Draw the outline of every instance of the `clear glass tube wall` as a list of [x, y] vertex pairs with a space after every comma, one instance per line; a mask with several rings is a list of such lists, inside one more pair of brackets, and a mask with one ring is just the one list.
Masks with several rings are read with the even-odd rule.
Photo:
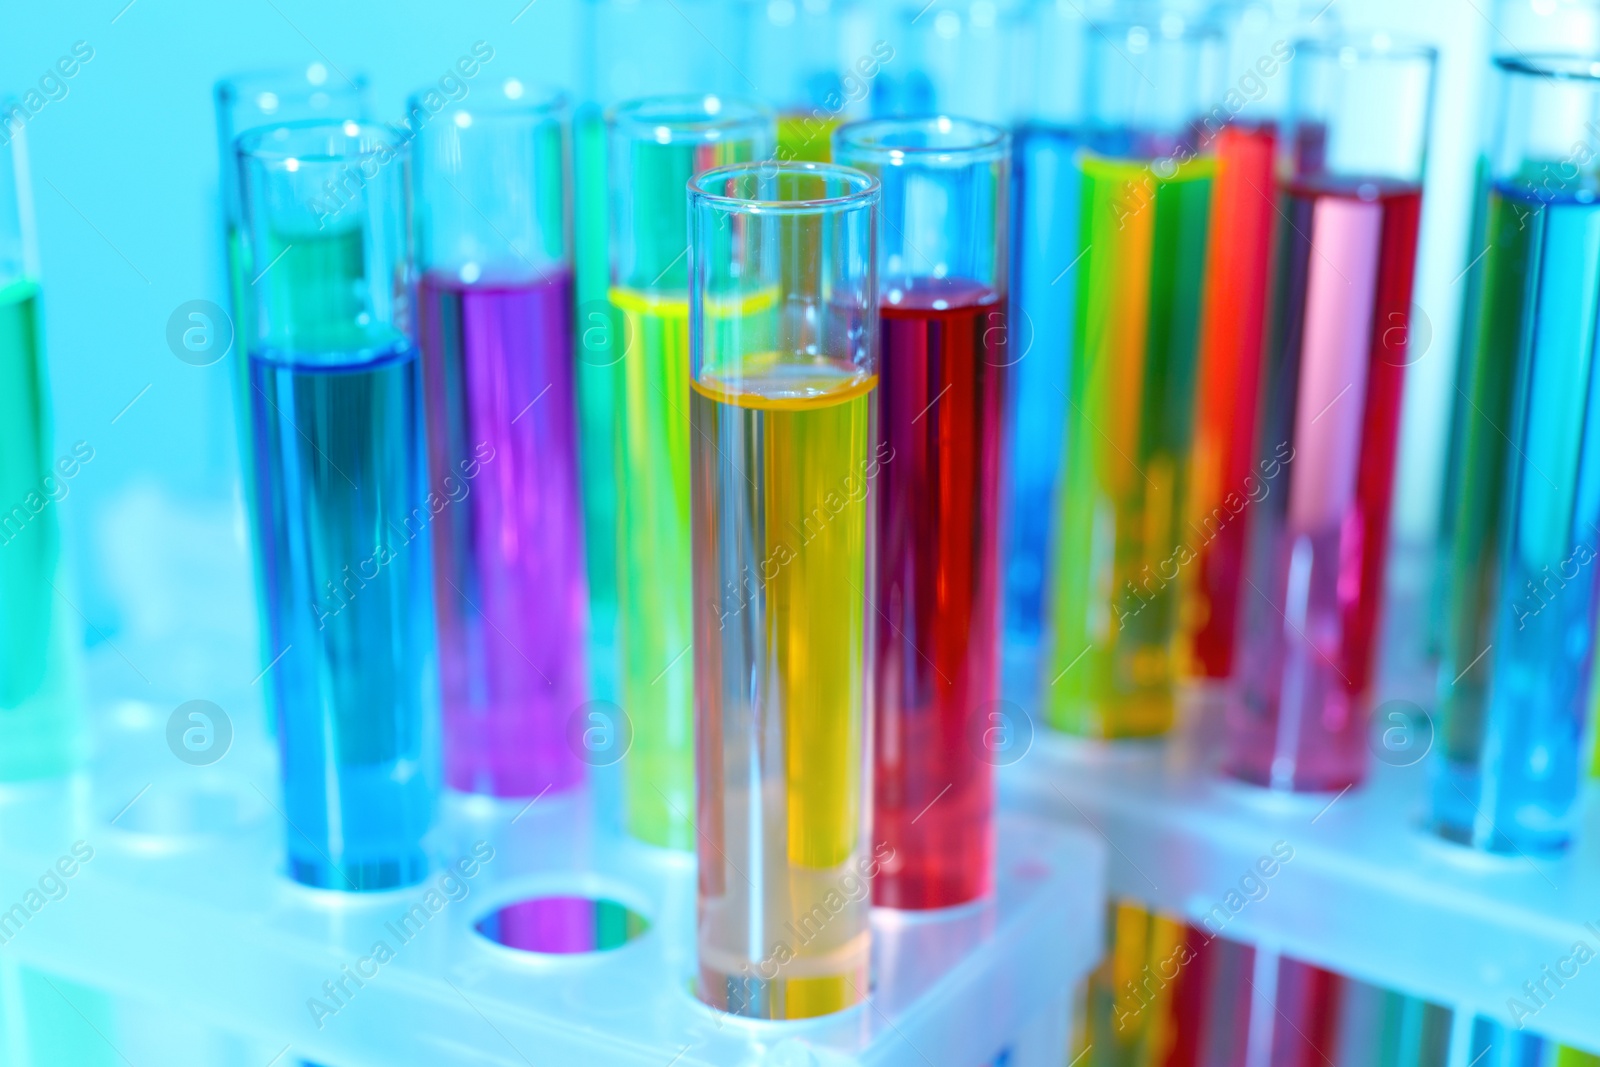
[[433, 820], [438, 781], [438, 719], [432, 600], [431, 542], [435, 524], [461, 505], [444, 485], [428, 484], [420, 360], [415, 343], [407, 147], [387, 128], [347, 121], [269, 127], [244, 135], [239, 148], [246, 256], [263, 265], [252, 287], [248, 350], [252, 437], [248, 466], [257, 490], [256, 538], [266, 591], [262, 622], [276, 661], [272, 668], [290, 877], [308, 885], [345, 890], [385, 889], [417, 882], [428, 869], [421, 839]]
[[57, 502], [67, 493], [67, 483], [94, 454], [93, 442], [79, 441], [58, 449], [54, 434], [47, 365], [42, 334], [43, 323], [25, 132], [7, 102], [0, 112], [0, 724], [0, 782], [50, 776], [68, 772], [84, 755], [80, 671], [81, 626], [67, 598], [72, 586], [65, 576]]
[[[772, 114], [758, 105], [713, 95], [650, 97], [618, 106], [609, 113], [609, 159], [612, 171], [612, 286], [608, 299], [617, 312], [614, 452], [618, 483], [618, 640], [621, 706], [631, 725], [633, 742], [624, 766], [625, 823], [630, 834], [655, 844], [686, 849], [694, 847], [693, 642], [690, 533], [689, 317], [688, 180], [697, 173], [724, 164], [770, 159], [776, 134]], [[749, 297], [756, 302], [775, 298], [775, 291], [764, 290]]]
[[1435, 56], [1429, 48], [1401, 45], [1381, 35], [1296, 42], [1290, 120], [1285, 134], [1273, 314], [1262, 371], [1260, 413], [1248, 509], [1249, 531], [1227, 761], [1230, 773], [1274, 789], [1336, 790], [1363, 779], [1368, 752], [1367, 731], [1412, 303], [1412, 289]]
[[1600, 66], [1588, 55], [1505, 56], [1496, 62], [1498, 105], [1482, 200], [1485, 253], [1464, 328], [1467, 341], [1459, 386], [1466, 397], [1455, 434], [1453, 512], [1447, 524], [1443, 654], [1439, 675], [1433, 826], [1446, 837], [1496, 851], [1548, 852], [1564, 848], [1571, 834], [1590, 686], [1596, 595], [1595, 564], [1600, 548], [1600, 475], [1589, 434], [1600, 424], [1600, 384], [1593, 361], [1600, 288], [1600, 220], [1592, 129], [1600, 119]]
[[[415, 154], [419, 329], [426, 388], [431, 487], [458, 499], [434, 524], [435, 580], [443, 706], [445, 780], [453, 789], [530, 797], [580, 782], [585, 764], [567, 738], [568, 720], [587, 699], [587, 608], [573, 372], [573, 285], [568, 230], [569, 115], [565, 97], [508, 77], [418, 123]], [[421, 95], [407, 108], [411, 117], [428, 115]]]
[[931, 909], [965, 903], [989, 893], [993, 883], [993, 766], [1001, 756], [985, 747], [998, 709], [1000, 493], [1005, 395], [1010, 381], [1006, 280], [1010, 138], [1001, 128], [965, 119], [876, 119], [843, 127], [835, 134], [835, 159], [873, 174], [884, 186], [877, 283], [884, 346], [877, 451], [882, 470], [873, 486], [879, 571], [871, 595], [876, 658], [874, 818], [876, 838], [888, 852], [873, 888], [877, 905]]
[[803, 1018], [847, 1008], [868, 995], [870, 876], [878, 868], [870, 848], [869, 738], [873, 672], [869, 596], [875, 566], [869, 493], [879, 469], [873, 441], [879, 368], [875, 248], [878, 182], [856, 170], [816, 163], [756, 164], [711, 170], [691, 183], [692, 500], [699, 863], [699, 995], [712, 1006], [741, 1015], [770, 1019]]
[[1079, 198], [1078, 249], [1062, 270], [1059, 299], [1072, 302], [1070, 365], [1063, 392], [1065, 417], [1045, 562], [1044, 634], [1038, 684], [1047, 719], [1057, 729], [1090, 736], [1113, 737], [1160, 734], [1172, 726], [1181, 581], [1201, 536], [1184, 524], [1196, 370], [1215, 162], [1197, 136], [1198, 119], [1214, 97], [1212, 76], [1219, 42], [1215, 32], [1171, 14], [1156, 21], [1111, 23], [1094, 28], [1087, 48], [1085, 146], [1078, 154]]

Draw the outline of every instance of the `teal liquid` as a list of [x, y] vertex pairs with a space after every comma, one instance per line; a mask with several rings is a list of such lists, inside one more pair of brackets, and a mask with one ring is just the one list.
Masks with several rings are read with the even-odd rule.
[[[57, 497], [65, 496], [65, 469], [56, 470], [51, 441], [48, 393], [40, 331], [38, 284], [29, 279], [0, 285], [0, 781], [43, 777], [67, 772], [81, 754], [80, 700], [76, 664], [80, 635], [72, 622], [70, 606], [56, 590], [64, 590]], [[64, 457], [63, 462], [74, 465], [80, 457]]]
[[583, 109], [575, 120], [575, 139], [575, 385], [578, 403], [579, 446], [591, 630], [598, 654], [594, 658], [602, 684], [596, 691], [603, 696], [613, 691], [606, 675], [615, 668], [607, 651], [614, 646], [616, 636], [618, 564], [617, 436], [616, 399], [621, 387], [621, 343], [614, 326], [621, 320], [607, 310], [610, 271], [607, 214], [607, 177], [604, 122], [597, 106]]

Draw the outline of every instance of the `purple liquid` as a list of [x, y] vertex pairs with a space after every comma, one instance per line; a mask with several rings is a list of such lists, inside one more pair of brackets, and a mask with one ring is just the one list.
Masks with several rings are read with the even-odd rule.
[[503, 796], [531, 796], [572, 786], [582, 779], [584, 766], [566, 740], [567, 719], [586, 698], [585, 647], [586, 595], [573, 397], [570, 276], [562, 272], [545, 282], [464, 284], [443, 272], [430, 272], [421, 280], [420, 315], [429, 434], [430, 506], [434, 507], [435, 588], [443, 711], [443, 745], [446, 782], [454, 789]]

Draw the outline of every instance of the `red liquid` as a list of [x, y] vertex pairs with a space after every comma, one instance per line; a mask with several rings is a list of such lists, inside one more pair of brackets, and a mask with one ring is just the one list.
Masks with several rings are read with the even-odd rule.
[[1253, 475], [1257, 399], [1270, 277], [1271, 241], [1276, 222], [1274, 167], [1277, 130], [1271, 125], [1225, 128], [1215, 141], [1219, 167], [1212, 186], [1212, 211], [1199, 370], [1197, 415], [1191, 486], [1190, 531], [1199, 546], [1192, 605], [1192, 674], [1219, 679], [1231, 676], [1247, 522], [1229, 505], [1249, 498]]
[[881, 472], [875, 492], [878, 554], [873, 604], [876, 630], [875, 828], [877, 841], [892, 849], [874, 882], [874, 904], [919, 909], [959, 905], [991, 892], [993, 872], [993, 755], [984, 746], [998, 692], [998, 521], [1005, 350], [1003, 296], [973, 282], [944, 280], [919, 283], [898, 302], [883, 304], [879, 411]]
[[1239, 648], [1238, 694], [1230, 712], [1230, 772], [1256, 783], [1294, 790], [1336, 790], [1360, 781], [1365, 774], [1367, 719], [1402, 399], [1421, 193], [1415, 186], [1353, 184], [1285, 189], [1274, 329], [1265, 360], [1257, 468], [1267, 471], [1265, 496], [1250, 507], [1251, 537]]
[[1310, 964], [1280, 956], [1274, 998], [1276, 1013], [1272, 1030], [1272, 1052], [1270, 1062], [1274, 1067], [1320, 1067], [1335, 1062], [1343, 981], [1338, 975]]

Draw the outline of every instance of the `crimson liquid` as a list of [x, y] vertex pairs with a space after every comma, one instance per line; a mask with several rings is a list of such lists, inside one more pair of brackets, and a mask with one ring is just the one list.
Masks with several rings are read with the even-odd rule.
[[1006, 327], [1003, 295], [978, 283], [953, 279], [920, 279], [904, 289], [888, 288], [881, 309], [882, 345], [876, 502], [877, 574], [872, 596], [876, 634], [875, 828], [884, 859], [874, 885], [875, 904], [924, 910], [966, 903], [991, 891], [993, 858], [992, 730], [1011, 728], [996, 708], [998, 681], [999, 500]]

